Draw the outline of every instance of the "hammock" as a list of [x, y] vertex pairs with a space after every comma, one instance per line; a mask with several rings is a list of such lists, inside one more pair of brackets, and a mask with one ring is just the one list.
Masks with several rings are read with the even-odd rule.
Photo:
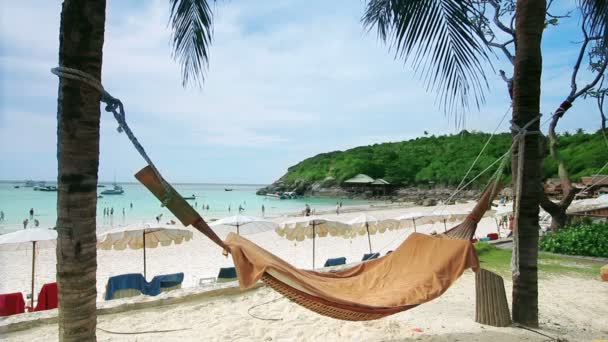
[[241, 288], [251, 288], [259, 279], [294, 302], [320, 314], [342, 320], [360, 321], [377, 319], [409, 309], [438, 297], [445, 292], [466, 269], [471, 268], [476, 272], [479, 268], [479, 262], [470, 240], [474, 235], [478, 222], [488, 208], [497, 190], [496, 182], [490, 182], [473, 210], [461, 224], [436, 237], [415, 233], [411, 234], [393, 253], [337, 272], [321, 272], [298, 269], [243, 237], [231, 232], [224, 242], [215, 234], [192, 207], [148, 166], [135, 175], [185, 226], [192, 225], [233, 256]]

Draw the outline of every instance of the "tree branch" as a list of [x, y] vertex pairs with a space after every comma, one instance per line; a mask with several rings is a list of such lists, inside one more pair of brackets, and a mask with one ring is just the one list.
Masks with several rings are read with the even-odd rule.
[[571, 102], [578, 97], [584, 94], [593, 87], [602, 79], [605, 72], [608, 66], [608, 57], [606, 57], [603, 62], [594, 80], [581, 89], [580, 91], [570, 96], [573, 96], [572, 100], [569, 102]]
[[493, 19], [493, 21], [497, 27], [501, 29], [504, 32], [512, 36], [513, 37], [515, 37], [515, 33], [514, 29], [508, 27], [503, 23], [500, 20], [500, 4], [495, 0], [488, 0], [488, 3], [495, 9]]

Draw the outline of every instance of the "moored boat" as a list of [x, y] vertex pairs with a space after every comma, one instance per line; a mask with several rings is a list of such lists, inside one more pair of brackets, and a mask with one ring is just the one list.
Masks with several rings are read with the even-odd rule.
[[111, 189], [105, 190], [100, 193], [103, 195], [120, 195], [124, 193], [124, 191], [122, 187], [116, 184], [114, 184], [113, 189]]

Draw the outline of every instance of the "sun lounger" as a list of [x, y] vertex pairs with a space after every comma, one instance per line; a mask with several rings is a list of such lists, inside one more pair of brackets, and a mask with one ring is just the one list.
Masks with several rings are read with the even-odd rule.
[[208, 286], [213, 285], [219, 283], [224, 283], [238, 280], [235, 267], [228, 267], [226, 268], [220, 268], [219, 272], [217, 277], [207, 277], [199, 279], [199, 286]]
[[176, 273], [174, 274], [163, 275], [155, 276], [148, 284], [148, 290], [146, 294], [154, 296], [162, 292], [166, 292], [177, 289], [181, 288], [184, 276], [184, 273]]
[[381, 255], [378, 253], [365, 253], [361, 261], [365, 261], [375, 259], [379, 257]]
[[147, 284], [142, 274], [126, 274], [110, 277], [106, 286], [105, 300], [131, 297], [140, 295], [146, 292], [146, 286]]
[[18, 293], [0, 294], [0, 316], [8, 316], [25, 312], [25, 302], [23, 298], [23, 294], [19, 292]]
[[237, 277], [236, 268], [234, 267], [229, 267], [227, 268], [220, 268], [217, 279], [217, 282], [227, 282], [234, 281]]
[[327, 259], [324, 265], [324, 267], [336, 266], [340, 265], [344, 265], [346, 262], [346, 258], [344, 257], [340, 257], [338, 258], [333, 258]]
[[58, 295], [57, 282], [53, 283], [48, 283], [43, 285], [38, 296], [38, 300], [36, 305], [33, 311], [40, 311], [53, 309], [58, 307]]

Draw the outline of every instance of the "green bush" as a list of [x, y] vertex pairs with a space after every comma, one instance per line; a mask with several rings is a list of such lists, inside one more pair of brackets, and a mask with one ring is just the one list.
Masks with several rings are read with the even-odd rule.
[[608, 257], [608, 223], [587, 223], [589, 222], [564, 227], [556, 232], [547, 234], [540, 239], [540, 249], [544, 251], [562, 254], [587, 256]]

